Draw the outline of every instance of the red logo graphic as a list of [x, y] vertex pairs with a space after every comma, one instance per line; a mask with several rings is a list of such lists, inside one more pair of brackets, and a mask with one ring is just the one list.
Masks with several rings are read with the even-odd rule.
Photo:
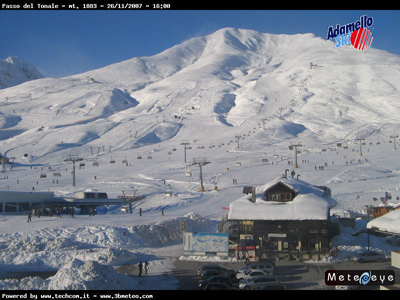
[[351, 44], [358, 50], [364, 50], [368, 48], [371, 44], [373, 39], [372, 34], [369, 30], [365, 28], [362, 28], [358, 30], [355, 30], [352, 32], [350, 40], [351, 40]]

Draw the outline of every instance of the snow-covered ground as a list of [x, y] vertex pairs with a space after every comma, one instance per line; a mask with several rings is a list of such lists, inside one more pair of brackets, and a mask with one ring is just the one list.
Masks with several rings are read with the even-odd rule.
[[[2, 274], [15, 271], [59, 270], [56, 275], [45, 281], [35, 278], [0, 281], [3, 289], [21, 288], [75, 289], [174, 288], [177, 284], [171, 277], [151, 283], [111, 271], [110, 267], [148, 260], [151, 268], [161, 276], [173, 268], [170, 258], [182, 255], [180, 221], [187, 220], [188, 231], [215, 232], [219, 221], [226, 216], [230, 203], [241, 197], [244, 186], [265, 185], [293, 169], [294, 151], [289, 149], [289, 145], [301, 143], [296, 176], [310, 184], [328, 186], [337, 204], [331, 212], [338, 215], [353, 214], [365, 215], [363, 205], [379, 205], [373, 199], [383, 197], [386, 191], [392, 194], [391, 204], [399, 203], [400, 150], [394, 150], [392, 135], [399, 131], [398, 111], [400, 60], [398, 56], [372, 48], [362, 52], [345, 47], [335, 48], [333, 43], [308, 35], [270, 35], [245, 30], [223, 29], [209, 36], [190, 40], [152, 57], [137, 58], [87, 73], [60, 79], [39, 79], [0, 91], [0, 152], [16, 159], [12, 172], [8, 168], [0, 177], [0, 189], [23, 191], [53, 191], [60, 196], [72, 196], [77, 192], [89, 190], [107, 192], [110, 198], [115, 198], [125, 190], [137, 189], [146, 198], [134, 204], [133, 214], [122, 214], [119, 206], [103, 207], [95, 217], [77, 215], [73, 218], [34, 217], [32, 222], [26, 223], [27, 216], [0, 215], [0, 270]], [[332, 242], [339, 250], [338, 260], [347, 259], [354, 250], [366, 249], [366, 236], [352, 237], [351, 233], [367, 225], [360, 218], [355, 229], [345, 228]], [[70, 155], [80, 155], [86, 164], [76, 171], [77, 185], [72, 187], [72, 164], [64, 161]], [[190, 164], [197, 157], [204, 157], [212, 163], [203, 166], [204, 192], [199, 192], [199, 166]], [[383, 238], [371, 237], [371, 248], [383, 251], [388, 255], [393, 247], [386, 244]], [[190, 142], [185, 164], [182, 141]], [[363, 138], [362, 155], [357, 138]]]

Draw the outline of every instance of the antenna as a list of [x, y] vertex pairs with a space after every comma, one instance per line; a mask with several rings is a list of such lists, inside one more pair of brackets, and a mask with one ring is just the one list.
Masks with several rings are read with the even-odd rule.
[[73, 186], [75, 186], [75, 163], [76, 161], [80, 161], [84, 160], [81, 158], [80, 159], [78, 155], [69, 155], [69, 158], [64, 161], [67, 162], [72, 161], [73, 163], [73, 169], [72, 173], [73, 177]]

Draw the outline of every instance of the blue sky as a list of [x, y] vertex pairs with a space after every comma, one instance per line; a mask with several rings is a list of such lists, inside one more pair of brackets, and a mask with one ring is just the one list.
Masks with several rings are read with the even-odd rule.
[[0, 60], [5, 59], [10, 56], [15, 56], [36, 66], [43, 75], [50, 77], [60, 77], [76, 74], [105, 66], [135, 57], [152, 56], [186, 40], [195, 37], [207, 35], [221, 28], [230, 27], [249, 29], [267, 33], [280, 34], [312, 33], [326, 40], [328, 26], [344, 25], [356, 21], [363, 15], [372, 16], [374, 21], [371, 31], [374, 38], [372, 47], [400, 55], [400, 10], [253, 10], [135, 10], [116, 11], [104, 10], [89, 11], [85, 10], [72, 11], [68, 10], [36, 10], [32, 11], [20, 10], [0, 10]]

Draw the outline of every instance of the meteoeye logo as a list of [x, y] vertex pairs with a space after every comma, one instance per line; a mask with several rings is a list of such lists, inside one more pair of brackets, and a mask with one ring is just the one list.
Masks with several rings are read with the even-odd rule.
[[372, 17], [368, 17], [364, 14], [360, 19], [354, 22], [341, 26], [338, 23], [335, 28], [332, 26], [328, 27], [328, 31], [327, 40], [335, 39], [336, 43], [335, 47], [338, 48], [338, 47], [351, 44], [355, 49], [360, 50], [364, 50], [371, 46], [373, 38], [371, 32], [365, 27], [370, 27], [373, 25], [374, 21]]
[[361, 285], [365, 286], [370, 285], [393, 285], [395, 282], [395, 272], [392, 270], [371, 270], [367, 271], [363, 270], [327, 270], [325, 273], [325, 283], [328, 285]]

